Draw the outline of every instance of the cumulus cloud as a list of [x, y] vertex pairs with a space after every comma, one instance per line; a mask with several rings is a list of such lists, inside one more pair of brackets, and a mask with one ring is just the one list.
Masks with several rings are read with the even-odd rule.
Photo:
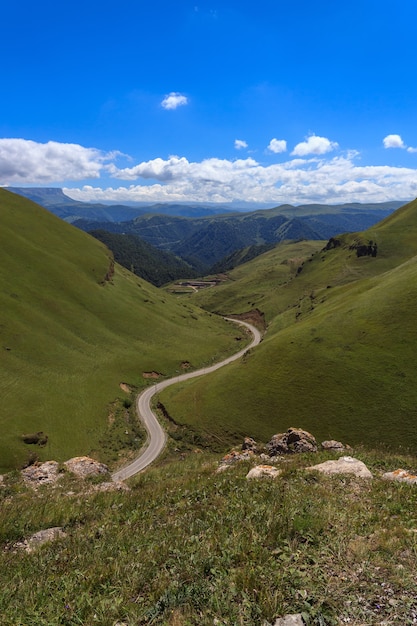
[[94, 148], [86, 148], [78, 144], [60, 143], [52, 141], [45, 143], [39, 143], [34, 141], [17, 138], [2, 138], [0, 142], [0, 184], [5, 185], [20, 183], [37, 183], [41, 184], [69, 180], [80, 180], [88, 178], [99, 178], [101, 173], [107, 162], [116, 158], [120, 153], [115, 152], [105, 153]]
[[238, 150], [243, 149], [248, 147], [248, 145], [246, 141], [238, 139], [236, 139], [234, 143], [234, 147]]
[[173, 110], [177, 108], [188, 104], [188, 98], [184, 95], [180, 93], [176, 92], [172, 92], [165, 96], [160, 105], [165, 109], [169, 110]]
[[383, 141], [384, 148], [398, 148], [405, 149], [406, 147], [400, 135], [396, 134], [391, 134], [386, 136], [383, 140]]
[[286, 140], [279, 140], [275, 138], [272, 138], [268, 146], [268, 148], [271, 152], [276, 153], [281, 153], [286, 151], [287, 149], [287, 144]]
[[[266, 166], [250, 158], [231, 161], [213, 158], [191, 163], [184, 157], [172, 156], [165, 160], [160, 158], [138, 164], [132, 168], [115, 171], [119, 179], [131, 180], [132, 184], [126, 187], [109, 187], [105, 189], [86, 187], [82, 189], [69, 189], [65, 192], [75, 199], [82, 200], [124, 202], [128, 200], [150, 202], [161, 201], [186, 201], [225, 202], [238, 201], [298, 204], [316, 202], [329, 203], [356, 202], [379, 202], [387, 200], [406, 200], [417, 196], [417, 178], [415, 169], [385, 166], [361, 166], [356, 163], [357, 153], [351, 152], [331, 159], [319, 158], [291, 159], [286, 162]], [[145, 184], [139, 182], [144, 178]]]
[[291, 154], [297, 156], [305, 156], [311, 154], [322, 155], [338, 148], [338, 144], [331, 141], [327, 138], [314, 135], [310, 135], [304, 142], [297, 144]]
[[[165, 159], [157, 158], [137, 163], [129, 167], [118, 167], [120, 152], [105, 152], [75, 144], [52, 142], [42, 143], [21, 139], [0, 139], [0, 185], [67, 183], [66, 192], [71, 198], [87, 201], [141, 202], [180, 201], [226, 202], [237, 201], [299, 204], [304, 203], [378, 202], [386, 200], [407, 200], [417, 196], [417, 172], [415, 168], [403, 167], [360, 165], [357, 152], [350, 152], [332, 157], [314, 154], [310, 156], [291, 158], [281, 163], [266, 165], [250, 158], [232, 160], [211, 158], [200, 161], [190, 161], [186, 157], [173, 155]], [[106, 181], [96, 186], [88, 185], [78, 189], [69, 189], [68, 182], [100, 178]], [[110, 178], [125, 181], [124, 185], [111, 185]]]
[[417, 148], [407, 146], [402, 139], [400, 135], [396, 134], [391, 134], [384, 137], [383, 142], [384, 148], [397, 148], [404, 149], [410, 153], [417, 153]]

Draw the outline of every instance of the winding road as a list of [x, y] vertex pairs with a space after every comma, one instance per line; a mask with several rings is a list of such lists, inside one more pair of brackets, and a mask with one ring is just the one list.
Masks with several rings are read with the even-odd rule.
[[225, 319], [246, 327], [250, 330], [253, 335], [253, 339], [250, 344], [238, 352], [224, 360], [211, 366], [175, 377], [158, 383], [145, 389], [137, 398], [137, 412], [145, 427], [148, 435], [147, 446], [133, 462], [112, 474], [113, 481], [123, 481], [142, 471], [156, 459], [160, 455], [164, 448], [166, 443], [166, 434], [151, 407], [151, 400], [154, 395], [170, 385], [196, 377], [213, 372], [218, 369], [240, 358], [250, 349], [260, 343], [262, 337], [260, 331], [251, 324], [238, 320], [230, 318]]

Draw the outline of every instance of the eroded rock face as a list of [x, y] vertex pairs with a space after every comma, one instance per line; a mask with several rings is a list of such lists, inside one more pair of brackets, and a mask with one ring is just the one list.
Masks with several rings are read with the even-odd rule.
[[314, 436], [307, 431], [291, 427], [285, 433], [275, 434], [267, 445], [267, 448], [270, 456], [276, 456], [284, 454], [298, 453], [313, 452], [317, 452], [317, 443]]
[[26, 468], [21, 471], [25, 484], [35, 489], [41, 485], [46, 484], [53, 484], [60, 478], [59, 469], [59, 464], [55, 461], [48, 461], [41, 464], [39, 463], [34, 464]]
[[72, 473], [81, 478], [84, 478], [92, 476], [97, 476], [109, 473], [109, 470], [107, 466], [91, 458], [86, 456], [80, 457], [75, 457], [65, 462], [64, 465], [68, 471]]
[[280, 475], [282, 471], [272, 466], [268, 465], [259, 465], [254, 467], [250, 470], [246, 476], [246, 479], [251, 480], [249, 479], [268, 478], [275, 478]]
[[336, 474], [352, 474], [358, 477], [366, 479], [372, 478], [372, 474], [363, 462], [350, 456], [345, 456], [335, 460], [331, 460], [306, 468], [307, 470], [318, 471], [327, 475]]
[[417, 475], [415, 475], [406, 470], [402, 469], [398, 469], [391, 472], [384, 473], [382, 477], [383, 479], [401, 482], [405, 482], [409, 484], [417, 484]]

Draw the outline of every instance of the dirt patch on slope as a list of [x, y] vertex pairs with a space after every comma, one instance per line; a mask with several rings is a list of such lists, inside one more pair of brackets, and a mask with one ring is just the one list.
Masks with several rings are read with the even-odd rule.
[[242, 313], [238, 314], [233, 314], [226, 316], [233, 319], [241, 320], [252, 324], [256, 327], [262, 331], [266, 331], [266, 326], [265, 317], [263, 312], [256, 308], [247, 312]]

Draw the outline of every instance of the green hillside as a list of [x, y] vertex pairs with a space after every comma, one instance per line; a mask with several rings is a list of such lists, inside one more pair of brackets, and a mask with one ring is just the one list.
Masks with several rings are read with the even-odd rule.
[[193, 269], [181, 259], [171, 253], [160, 250], [152, 246], [144, 240], [134, 235], [113, 233], [108, 232], [104, 230], [96, 230], [89, 233], [103, 243], [112, 251], [115, 260], [121, 265], [152, 284], [158, 287], [178, 278], [189, 278], [196, 275]]
[[[231, 272], [230, 284], [197, 295], [198, 301], [213, 310], [241, 313], [255, 306], [266, 312], [268, 329], [261, 345], [241, 362], [231, 365], [226, 381], [220, 372], [212, 374], [210, 378], [167, 390], [162, 394], [162, 401], [175, 420], [222, 439], [226, 443], [243, 434], [264, 440], [292, 425], [307, 428], [323, 439], [336, 438], [354, 444], [377, 445], [381, 443], [392, 447], [417, 448], [417, 389], [414, 381], [417, 368], [415, 306], [417, 295], [417, 201], [413, 201], [367, 232], [341, 236], [335, 247], [317, 252], [304, 263], [300, 272], [278, 278], [282, 269], [279, 248]], [[377, 257], [358, 257], [356, 247], [371, 240], [379, 245]]]
[[[156, 371], [164, 375], [175, 374], [185, 362], [191, 368], [235, 350], [237, 330], [222, 320], [161, 292], [113, 262], [109, 251], [102, 243], [62, 221], [30, 201], [0, 188], [0, 398], [0, 467], [4, 469], [20, 465], [35, 454], [41, 459], [52, 458], [63, 460], [71, 456], [95, 452], [98, 457], [102, 452], [103, 440], [112, 436], [113, 415], [109, 404], [126, 397], [119, 385], [123, 382], [137, 389], [148, 383], [143, 373]], [[21, 435], [41, 431], [49, 435], [46, 447], [28, 446], [21, 441]]]

